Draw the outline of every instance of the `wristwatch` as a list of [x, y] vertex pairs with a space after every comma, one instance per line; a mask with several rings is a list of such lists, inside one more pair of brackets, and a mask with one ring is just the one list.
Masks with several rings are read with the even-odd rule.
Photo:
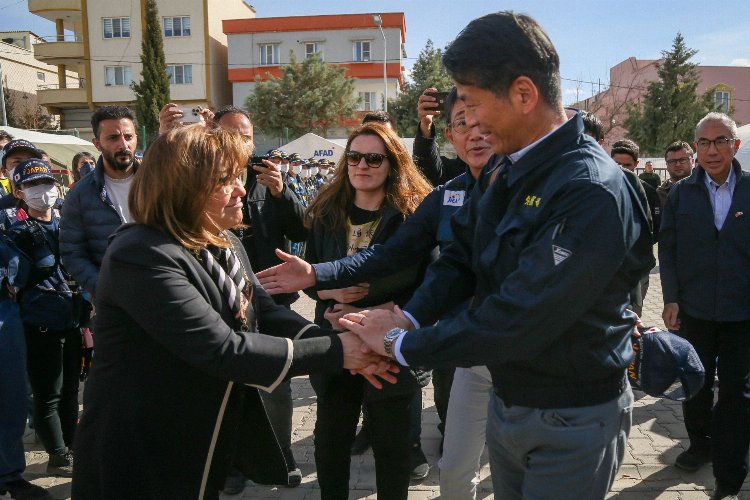
[[384, 339], [384, 350], [387, 355], [391, 357], [395, 357], [393, 350], [394, 344], [397, 339], [401, 334], [406, 333], [407, 330], [397, 327], [390, 330], [385, 334]]

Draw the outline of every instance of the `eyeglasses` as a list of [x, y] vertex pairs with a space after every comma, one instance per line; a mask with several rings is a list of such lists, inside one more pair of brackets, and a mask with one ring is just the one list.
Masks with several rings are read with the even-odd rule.
[[682, 157], [676, 159], [666, 160], [666, 164], [669, 166], [677, 166], [677, 165], [689, 163], [690, 159], [689, 157]]
[[696, 143], [698, 149], [704, 151], [709, 149], [712, 143], [714, 144], [717, 150], [728, 149], [730, 144], [733, 144], [737, 139], [720, 136], [713, 140], [709, 140], [704, 138], [698, 139]]
[[453, 129], [456, 133], [460, 134], [464, 134], [468, 132], [471, 128], [464, 119], [460, 119], [449, 124], [449, 127]]
[[378, 168], [382, 165], [383, 160], [387, 158], [387, 155], [379, 153], [363, 153], [349, 150], [345, 154], [349, 166], [356, 166], [360, 164], [363, 157], [370, 168]]

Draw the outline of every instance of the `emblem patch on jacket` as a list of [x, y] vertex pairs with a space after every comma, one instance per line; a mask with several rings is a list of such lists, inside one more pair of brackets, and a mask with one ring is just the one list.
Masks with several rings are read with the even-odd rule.
[[561, 263], [573, 254], [570, 250], [552, 244], [552, 250], [555, 267]]
[[463, 206], [465, 193], [464, 191], [452, 191], [446, 190], [444, 193], [443, 205], [448, 206]]

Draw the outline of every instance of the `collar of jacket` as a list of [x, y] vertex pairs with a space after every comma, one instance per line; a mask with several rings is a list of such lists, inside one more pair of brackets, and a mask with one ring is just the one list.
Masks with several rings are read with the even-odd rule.
[[[679, 182], [684, 182], [687, 184], [699, 184], [704, 182], [705, 170], [697, 163], [690, 176]], [[736, 182], [739, 183], [744, 175], [748, 175], [743, 172], [739, 162], [736, 158], [732, 160], [732, 165], [731, 167], [734, 171], [736, 178]], [[736, 190], [736, 184], [735, 187]]]
[[465, 190], [469, 193], [473, 188], [477, 180], [471, 175], [471, 171], [467, 164], [465, 168], [465, 172], [450, 180], [444, 184], [445, 189], [456, 189], [456, 188]]
[[522, 178], [529, 175], [532, 170], [535, 175], [540, 175], [544, 172], [555, 167], [564, 151], [568, 150], [572, 142], [587, 140], [583, 137], [584, 127], [580, 111], [572, 118], [568, 120], [539, 144], [524, 155], [508, 169], [508, 183], [509, 187]]

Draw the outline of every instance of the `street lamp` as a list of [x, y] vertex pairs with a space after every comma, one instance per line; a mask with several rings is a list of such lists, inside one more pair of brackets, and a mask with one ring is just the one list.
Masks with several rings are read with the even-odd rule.
[[382, 19], [381, 15], [377, 14], [373, 14], [373, 19], [374, 23], [380, 30], [383, 37], [384, 43], [383, 69], [384, 91], [384, 111], [387, 112], [387, 102], [388, 98], [387, 81], [387, 42], [382, 26]]

